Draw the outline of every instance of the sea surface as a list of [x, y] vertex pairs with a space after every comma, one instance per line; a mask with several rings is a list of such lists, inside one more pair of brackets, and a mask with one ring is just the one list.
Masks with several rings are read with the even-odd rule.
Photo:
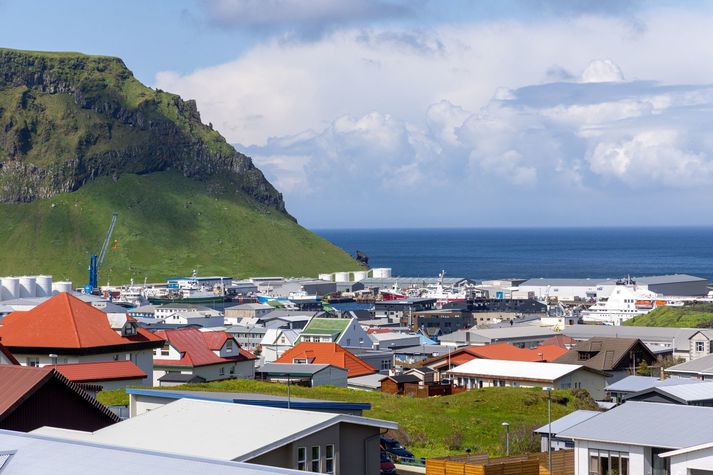
[[499, 228], [439, 229], [319, 229], [314, 231], [352, 254], [359, 250], [368, 254], [370, 267], [392, 267], [394, 276], [435, 276], [444, 269], [447, 276], [486, 279], [516, 277], [607, 278], [682, 273], [713, 279], [713, 227], [664, 227], [658, 228], [533, 228], [509, 229]]

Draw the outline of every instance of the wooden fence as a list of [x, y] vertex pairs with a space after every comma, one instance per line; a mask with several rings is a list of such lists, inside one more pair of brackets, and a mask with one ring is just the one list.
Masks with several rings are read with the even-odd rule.
[[[484, 454], [465, 455], [426, 460], [426, 475], [549, 475], [547, 453], [543, 453], [535, 453], [509, 457], [491, 458]], [[552, 475], [574, 475], [574, 451], [570, 450], [552, 451]]]

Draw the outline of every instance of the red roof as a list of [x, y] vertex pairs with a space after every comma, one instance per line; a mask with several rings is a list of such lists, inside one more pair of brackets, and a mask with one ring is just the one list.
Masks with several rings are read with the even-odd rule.
[[4, 382], [0, 386], [0, 421], [10, 414], [36, 391], [53, 378], [69, 388], [90, 404], [106, 415], [111, 422], [117, 422], [121, 419], [90, 395], [53, 368], [49, 367], [40, 368], [9, 365], [0, 365], [0, 381]]
[[10, 348], [46, 348], [69, 349], [95, 348], [144, 343], [152, 343], [148, 347], [156, 347], [162, 340], [144, 329], [139, 329], [136, 335], [129, 337], [123, 337], [111, 328], [107, 315], [100, 310], [67, 293], [59, 293], [29, 311], [15, 311], [6, 316], [0, 326], [0, 337], [4, 345]]
[[[457, 349], [450, 354], [451, 365], [460, 365], [476, 358], [531, 362], [544, 361], [551, 361], [561, 356], [568, 351], [552, 345], [537, 347], [533, 349], [519, 348], [507, 343], [495, 343], [481, 346], [471, 346]], [[434, 363], [443, 363], [435, 367], [447, 365], [448, 361], [449, 355], [445, 354], [426, 361], [422, 364], [430, 366]]]
[[287, 351], [279, 358], [274, 362], [279, 363], [294, 363], [296, 359], [306, 359], [308, 363], [317, 364], [330, 364], [338, 367], [347, 369], [347, 373], [348, 377], [353, 377], [376, 373], [378, 371], [352, 353], [335, 343], [304, 342], [299, 344]]
[[[225, 342], [231, 336], [225, 332], [202, 332], [195, 328], [182, 328], [173, 330], [157, 330], [156, 334], [166, 340], [182, 354], [179, 360], [154, 358], [154, 364], [160, 365], [197, 366], [202, 366], [248, 360], [257, 358], [252, 353], [245, 351], [235, 341], [235, 346], [238, 350], [235, 357], [224, 358], [215, 354], [213, 348], [218, 351], [223, 345], [216, 347], [219, 341]], [[225, 335], [214, 335], [221, 333]]]
[[96, 362], [72, 364], [64, 364], [55, 366], [56, 369], [69, 380], [76, 383], [80, 383], [96, 381], [111, 381], [129, 379], [143, 379], [147, 376], [141, 369], [132, 362], [127, 360], [117, 361]]

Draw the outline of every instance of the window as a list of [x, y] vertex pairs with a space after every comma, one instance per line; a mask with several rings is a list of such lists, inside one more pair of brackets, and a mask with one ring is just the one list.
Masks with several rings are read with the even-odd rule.
[[224, 367], [220, 367], [219, 370], [219, 375], [224, 376], [225, 374], [225, 369]]
[[308, 363], [307, 359], [303, 358], [294, 358], [293, 361], [294, 364], [306, 364]]
[[334, 445], [327, 445], [325, 448], [325, 473], [334, 473]]
[[391, 360], [386, 359], [381, 361], [381, 370], [388, 370], [392, 367]]
[[311, 451], [311, 471], [314, 472], [320, 472], [320, 446], [312, 446]]
[[297, 450], [297, 469], [300, 470], [305, 471], [306, 469], [306, 448], [304, 447], [299, 447]]
[[26, 360], [26, 365], [32, 367], [39, 367], [39, 358], [35, 357], [28, 357]]
[[589, 449], [589, 475], [629, 475], [629, 453], [623, 452]]
[[696, 341], [698, 342], [695, 342], [696, 346], [696, 350], [697, 352], [701, 352], [705, 351], [705, 346], [704, 342], [700, 341]]
[[166, 342], [161, 349], [161, 356], [169, 356], [170, 346], [168, 342]]
[[228, 340], [227, 342], [226, 349], [227, 352], [232, 352], [233, 350], [233, 342], [232, 340]]

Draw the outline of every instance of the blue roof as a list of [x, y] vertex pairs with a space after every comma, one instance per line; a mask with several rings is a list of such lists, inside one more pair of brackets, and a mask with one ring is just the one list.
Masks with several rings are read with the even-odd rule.
[[435, 345], [438, 343], [437, 342], [420, 333], [416, 333], [419, 337], [419, 345]]
[[[191, 399], [227, 402], [268, 407], [283, 408], [288, 408], [288, 397], [253, 393], [220, 392], [198, 391], [169, 391], [150, 389], [127, 388], [125, 393], [130, 394], [172, 399]], [[371, 403], [356, 403], [291, 397], [289, 401], [289, 407], [297, 409], [330, 410], [347, 410], [362, 411], [371, 409]]]

